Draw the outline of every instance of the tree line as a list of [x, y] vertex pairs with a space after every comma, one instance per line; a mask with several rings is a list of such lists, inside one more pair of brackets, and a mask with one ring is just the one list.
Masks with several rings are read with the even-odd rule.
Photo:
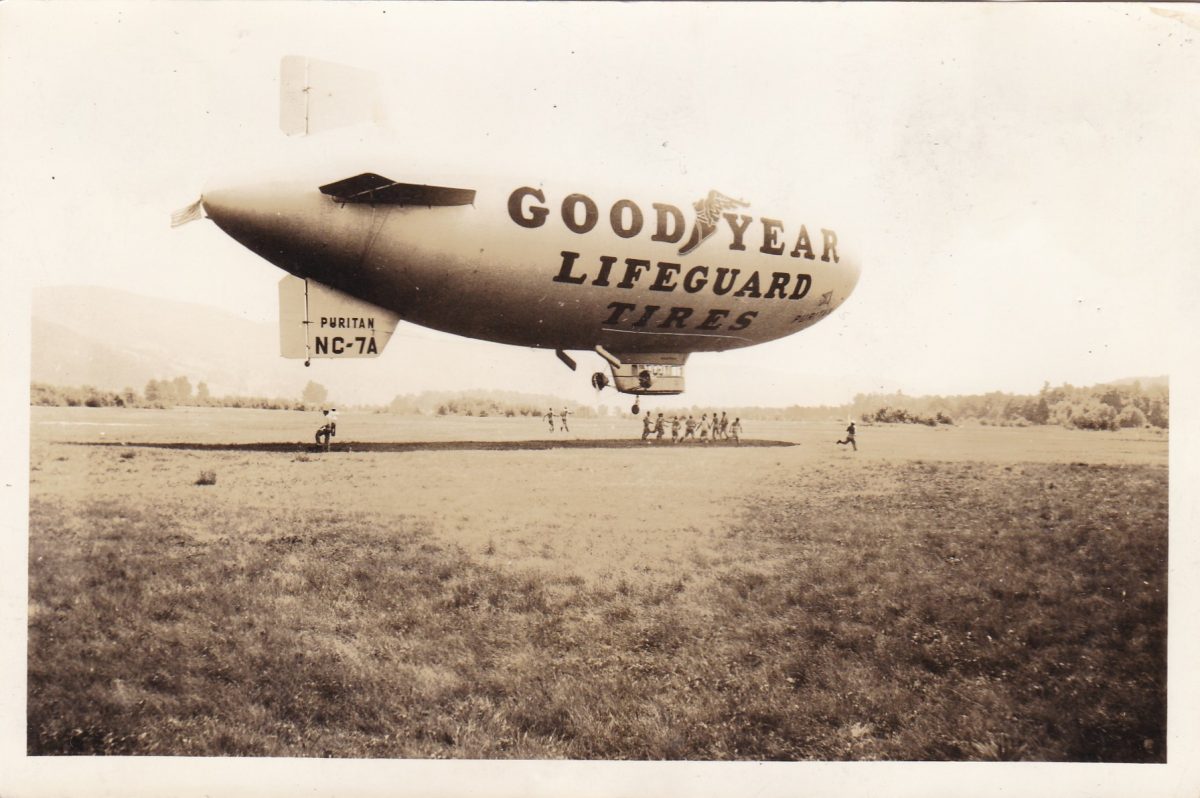
[[583, 418], [608, 415], [607, 406], [594, 408], [546, 395], [534, 395], [502, 391], [471, 391], [449, 392], [428, 391], [413, 395], [399, 395], [379, 411], [400, 415], [420, 415], [486, 417], [543, 417], [551, 407], [557, 415], [565, 405], [571, 414]]
[[675, 410], [671, 414], [701, 416], [714, 410], [726, 412], [728, 416], [759, 421], [826, 421], [856, 419], [864, 423], [901, 423], [934, 426], [967, 423], [1002, 426], [1058, 425], [1067, 428], [1097, 430], [1146, 427], [1169, 428], [1169, 391], [1166, 379], [1154, 379], [1144, 384], [1139, 380], [1082, 387], [1067, 384], [1052, 388], [1047, 381], [1037, 395], [1026, 395], [992, 392], [984, 394], [944, 396], [939, 395], [909, 396], [901, 392], [857, 394], [849, 404], [840, 405], [769, 407], [756, 406], [716, 407], [695, 405]]
[[[170, 379], [150, 379], [140, 393], [129, 387], [121, 391], [102, 390], [91, 386], [68, 387], [39, 383], [31, 384], [31, 404], [45, 406], [123, 407], [162, 409], [178, 406], [302, 410], [327, 407], [330, 403], [327, 388], [310, 380], [302, 391], [299, 399], [234, 395], [216, 396], [211, 393], [206, 383], [200, 382], [194, 386], [186, 375]], [[385, 406], [357, 406], [361, 410], [408, 415], [491, 417], [542, 417], [551, 406], [557, 414], [565, 405], [572, 415], [583, 418], [607, 415], [608, 407], [596, 409], [550, 396], [524, 394], [504, 391], [442, 392], [427, 391], [417, 395], [401, 395]]]
[[1169, 390], [1165, 380], [1155, 380], [1146, 385], [1136, 381], [1079, 387], [1066, 384], [1052, 388], [1047, 381], [1036, 395], [1018, 395], [999, 392], [972, 395], [911, 397], [900, 394], [858, 394], [849, 407], [847, 415], [859, 418], [864, 422], [942, 424], [970, 421], [986, 425], [1009, 426], [1056, 425], [1068, 428], [1095, 430], [1150, 427], [1165, 429], [1169, 428]]
[[[856, 417], [865, 423], [912, 423], [932, 426], [965, 423], [1005, 426], [1054, 425], [1075, 429], [1102, 430], [1148, 427], [1165, 429], [1169, 428], [1169, 390], [1165, 379], [1147, 382], [1135, 381], [1080, 387], [1065, 384], [1052, 388], [1047, 381], [1036, 395], [1023, 395], [1000, 392], [950, 396], [930, 395], [913, 397], [902, 394], [859, 394], [847, 405], [768, 407], [753, 406], [679, 409], [673, 412], [698, 416], [717, 410], [730, 416], [763, 421], [823, 421]], [[117, 392], [88, 387], [66, 387], [40, 383], [31, 384], [31, 404], [49, 406], [130, 407], [155, 408], [190, 406], [296, 410], [307, 410], [327, 405], [328, 391], [321, 384], [309, 381], [299, 399], [235, 395], [213, 396], [205, 382], [192, 383], [186, 376], [149, 380], [141, 393], [129, 388]], [[565, 402], [558, 397], [499, 391], [431, 392], [397, 396], [388, 405], [363, 408], [377, 412], [404, 415], [491, 417], [541, 417], [551, 408], [558, 414]], [[608, 406], [591, 407], [566, 401], [568, 412], [580, 418], [608, 416]]]
[[46, 406], [126, 407], [161, 409], [179, 406], [301, 410], [309, 409], [314, 404], [301, 399], [235, 395], [213, 396], [205, 382], [199, 382], [194, 387], [186, 375], [170, 379], [150, 379], [141, 393], [130, 387], [117, 391], [102, 390], [91, 386], [66, 387], [35, 382], [31, 384], [31, 405]]
[[[326, 387], [310, 380], [302, 391], [299, 399], [233, 395], [217, 396], [212, 394], [204, 381], [194, 386], [186, 375], [171, 379], [150, 379], [140, 393], [132, 388], [115, 391], [103, 390], [90, 386], [70, 387], [39, 383], [31, 384], [31, 404], [43, 406], [127, 407], [161, 409], [179, 406], [303, 410], [326, 407], [330, 404]], [[541, 417], [551, 406], [557, 414], [565, 405], [571, 414], [581, 418], [607, 414], [608, 407], [596, 409], [550, 396], [534, 395], [500, 391], [448, 392], [427, 391], [421, 394], [396, 396], [390, 404], [382, 406], [360, 406], [356, 409], [405, 415], [496, 417]]]

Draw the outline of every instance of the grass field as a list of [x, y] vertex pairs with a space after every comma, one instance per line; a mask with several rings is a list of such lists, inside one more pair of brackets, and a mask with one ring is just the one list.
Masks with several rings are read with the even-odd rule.
[[[599, 442], [641, 434], [635, 419], [571, 420], [573, 448], [493, 448], [492, 443], [567, 438], [534, 419], [418, 419], [343, 412], [337, 441], [347, 451], [311, 452], [315, 416], [280, 411], [33, 408], [31, 458], [28, 753], [501, 758], [1166, 761], [1167, 438], [1155, 432], [1087, 433], [1057, 429], [866, 427], [857, 454], [832, 444], [843, 424], [747, 424], [746, 436], [788, 446], [607, 446]], [[238, 444], [236, 449], [174, 448], [156, 444]], [[396, 442], [429, 444], [386, 452]]]

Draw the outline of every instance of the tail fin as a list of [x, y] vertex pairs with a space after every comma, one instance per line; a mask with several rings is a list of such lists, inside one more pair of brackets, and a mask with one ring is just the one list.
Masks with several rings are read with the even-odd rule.
[[281, 355], [286, 358], [349, 358], [376, 357], [382, 352], [394, 332], [399, 320], [397, 314], [353, 297], [318, 282], [289, 275], [279, 282]]
[[308, 135], [335, 128], [349, 126], [378, 119], [382, 116], [378, 95], [377, 77], [373, 72], [344, 65], [300, 56], [284, 56], [280, 68], [280, 127], [286, 135]]

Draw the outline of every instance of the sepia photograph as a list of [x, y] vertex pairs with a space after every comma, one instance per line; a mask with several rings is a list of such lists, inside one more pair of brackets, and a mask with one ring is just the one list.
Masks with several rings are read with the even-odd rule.
[[1197, 678], [1195, 434], [1200, 182], [1200, 6], [1189, 4], [826, 3], [18, 2], [0, 6], [0, 107], [4, 108], [0, 225], [10, 312], [4, 399], [16, 431], [6, 453], [0, 795], [798, 795], [1195, 795], [1200, 788]]

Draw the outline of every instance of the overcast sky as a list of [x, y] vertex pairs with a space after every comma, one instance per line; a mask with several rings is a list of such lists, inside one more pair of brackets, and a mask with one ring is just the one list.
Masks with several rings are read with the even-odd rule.
[[[1035, 392], [1043, 381], [1081, 383], [1170, 373], [1183, 355], [1173, 342], [1196, 318], [1200, 144], [1199, 10], [1189, 6], [1029, 5], [482, 5], [52, 4], [6, 6], [0, 31], [5, 267], [19, 285], [96, 284], [217, 306], [251, 319], [276, 320], [279, 271], [242, 248], [207, 221], [171, 231], [168, 216], [213, 184], [292, 164], [357, 164], [411, 162], [415, 167], [559, 176], [635, 187], [648, 178], [793, 199], [796, 206], [827, 208], [864, 243], [864, 272], [858, 289], [842, 309], [807, 332], [752, 349], [691, 359], [687, 403], [806, 404], [841, 401], [873, 389], [919, 393]], [[380, 75], [388, 113], [384, 125], [297, 143], [277, 129], [278, 62], [297, 53], [371, 69]], [[512, 361], [531, 366], [519, 379], [505, 370], [481, 372], [479, 388], [591, 391], [546, 352]], [[470, 361], [499, 357], [496, 346], [407, 330]], [[403, 354], [388, 349], [378, 367], [403, 372]], [[410, 390], [443, 387], [430, 375], [405, 382]]]

